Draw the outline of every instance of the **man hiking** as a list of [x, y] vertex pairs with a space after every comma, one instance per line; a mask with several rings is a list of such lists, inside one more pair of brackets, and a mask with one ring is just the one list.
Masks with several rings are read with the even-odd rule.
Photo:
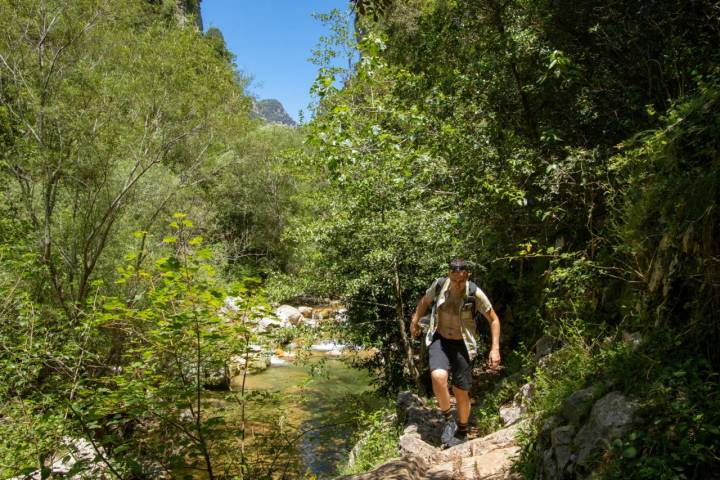
[[[499, 349], [500, 335], [500, 320], [485, 293], [472, 282], [468, 280], [470, 275], [470, 264], [463, 259], [455, 258], [450, 261], [447, 277], [440, 277], [433, 282], [419, 302], [411, 320], [410, 329], [412, 337], [418, 337], [421, 332], [419, 322], [432, 304], [429, 326], [426, 337], [426, 344], [429, 348], [429, 361], [433, 390], [439, 406], [445, 418], [445, 423], [441, 437], [441, 441], [444, 446], [452, 446], [466, 441], [470, 408], [470, 400], [469, 393], [472, 381], [471, 362], [477, 354], [475, 312], [480, 312], [487, 320], [490, 326], [492, 342], [488, 360], [490, 368], [499, 368], [501, 358]], [[448, 372], [452, 370], [453, 392], [456, 399], [457, 422], [452, 418], [448, 385]]]

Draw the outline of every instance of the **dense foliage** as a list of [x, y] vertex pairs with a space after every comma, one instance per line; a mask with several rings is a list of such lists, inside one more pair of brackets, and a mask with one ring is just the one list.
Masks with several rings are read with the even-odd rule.
[[[245, 92], [245, 82], [217, 30], [204, 35], [197, 28], [198, 2], [3, 0], [0, 4], [0, 270], [0, 366], [4, 375], [0, 395], [0, 477], [47, 470], [51, 460], [63, 457], [77, 437], [90, 440], [107, 474], [122, 478], [188, 473], [187, 468], [206, 470], [210, 477], [232, 473], [261, 477], [244, 455], [223, 458], [222, 452], [243, 451], [243, 436], [225, 437], [221, 419], [206, 412], [204, 386], [232, 354], [243, 354], [255, 340], [248, 329], [263, 302], [250, 275], [285, 265], [287, 253], [277, 240], [291, 210], [295, 184], [286, 174], [283, 151], [300, 145], [297, 131], [261, 123], [251, 115], [252, 101]], [[243, 296], [238, 315], [230, 318], [219, 313], [226, 296]], [[241, 421], [233, 430], [241, 433], [246, 425]]]
[[[45, 470], [67, 438], [87, 438], [109, 473], [124, 478], [203, 471], [208, 477], [271, 478], [280, 458], [281, 433], [270, 431], [252, 451], [245, 437], [246, 420], [221, 418], [204, 388], [230, 355], [246, 355], [257, 337], [249, 327], [267, 307], [260, 283], [279, 301], [301, 294], [343, 298], [349, 310], [345, 340], [378, 350], [364, 365], [377, 373], [380, 390], [388, 394], [418, 382], [423, 367], [406, 326], [418, 297], [454, 255], [475, 262], [474, 280], [488, 293], [502, 320], [505, 364], [535, 377], [534, 426], [527, 431], [520, 469], [530, 478], [538, 472], [537, 429], [570, 392], [593, 383], [612, 386], [638, 399], [645, 424], [613, 446], [592, 466], [598, 474], [616, 478], [694, 478], [719, 474], [720, 341], [720, 217], [720, 11], [716, 0], [622, 2], [522, 0], [355, 0], [356, 19], [337, 11], [318, 17], [332, 24], [333, 35], [313, 56], [320, 65], [313, 120], [296, 130], [255, 119], [245, 85], [218, 29], [198, 32], [195, 1], [99, 0], [0, 0], [0, 307], [0, 437], [0, 476]], [[368, 468], [393, 442], [381, 414], [365, 417], [367, 451], [353, 468]], [[489, 431], [497, 426], [496, 408], [511, 395], [520, 377], [514, 375], [491, 391], [476, 407], [478, 428]], [[553, 335], [559, 348], [541, 368], [523, 355], [541, 334]], [[235, 400], [273, 405], [271, 397], [252, 398], [241, 392]], [[233, 314], [220, 308], [228, 296], [237, 297]], [[288, 460], [282, 468], [300, 476], [301, 468]], [[622, 340], [638, 333], [638, 346]]]
[[[606, 471], [624, 478], [698, 478], [696, 473], [717, 463], [718, 430], [717, 395], [698, 392], [718, 391], [718, 254], [718, 88], [720, 84], [720, 13], [714, 1], [673, 2], [455, 1], [357, 1], [360, 60], [341, 88], [334, 82], [337, 71], [322, 70], [315, 87], [320, 100], [307, 136], [314, 148], [306, 159], [325, 180], [314, 204], [314, 225], [297, 229], [313, 241], [304, 247], [314, 269], [329, 273], [324, 287], [348, 297], [351, 337], [373, 342], [381, 351], [368, 366], [383, 372], [384, 387], [389, 393], [414, 381], [412, 346], [402, 328], [424, 288], [444, 271], [443, 264], [455, 254], [476, 261], [475, 281], [489, 293], [503, 321], [503, 345], [506, 354], [548, 332], [562, 341], [568, 363], [539, 372], [539, 414], [551, 414], [565, 394], [602, 379], [622, 383], [626, 392], [639, 396], [649, 417], [674, 419], [680, 429], [703, 444], [699, 450], [666, 437], [656, 422], [631, 458], [609, 456]], [[620, 340], [622, 331], [639, 332], [644, 339], [641, 353], [626, 353]], [[654, 388], [643, 390], [629, 378], [649, 378]], [[529, 440], [525, 461], [530, 476], [535, 462]], [[691, 364], [699, 374], [686, 374]]]

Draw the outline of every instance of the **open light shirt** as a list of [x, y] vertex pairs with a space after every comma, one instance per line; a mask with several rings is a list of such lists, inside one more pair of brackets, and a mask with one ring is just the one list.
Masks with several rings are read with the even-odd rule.
[[[465, 293], [463, 299], [459, 304], [459, 309], [458, 316], [460, 323], [461, 334], [469, 355], [470, 361], [476, 357], [478, 352], [477, 331], [476, 323], [473, 317], [473, 299], [469, 298], [470, 282], [466, 280], [465, 285]], [[426, 336], [426, 343], [428, 346], [432, 343], [433, 337], [437, 329], [438, 321], [438, 308], [448, 299], [451, 280], [446, 278], [436, 300], [435, 293], [437, 290], [438, 283], [443, 278], [438, 278], [432, 284], [425, 293], [425, 297], [433, 302], [429, 326]], [[481, 313], [486, 313], [493, 308], [486, 294], [477, 286], [474, 299], [475, 305], [475, 311]]]

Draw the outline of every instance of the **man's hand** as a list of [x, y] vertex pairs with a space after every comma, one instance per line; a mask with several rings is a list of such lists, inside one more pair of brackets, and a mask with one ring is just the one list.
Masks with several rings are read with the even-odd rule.
[[419, 327], [419, 322], [414, 319], [413, 319], [410, 324], [410, 331], [412, 338], [416, 338], [420, 335], [421, 331]]
[[492, 369], [496, 369], [500, 366], [501, 360], [501, 358], [499, 348], [495, 348], [490, 351], [488, 359], [488, 363], [490, 368]]

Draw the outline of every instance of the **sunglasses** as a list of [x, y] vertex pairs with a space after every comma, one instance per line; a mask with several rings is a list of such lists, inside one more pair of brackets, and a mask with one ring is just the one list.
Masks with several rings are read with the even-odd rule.
[[449, 271], [454, 272], [469, 271], [469, 268], [465, 266], [450, 266], [449, 269]]

